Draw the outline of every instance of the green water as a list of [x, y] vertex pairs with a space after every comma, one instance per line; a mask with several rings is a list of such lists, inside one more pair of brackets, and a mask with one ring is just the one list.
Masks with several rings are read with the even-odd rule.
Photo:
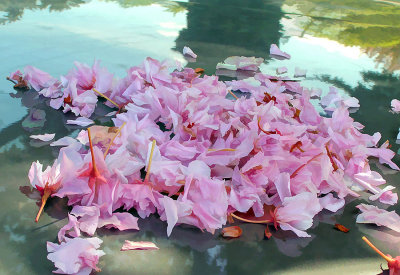
[[[46, 241], [56, 241], [57, 232], [66, 222], [67, 209], [63, 200], [51, 200], [38, 224], [33, 222], [38, 208], [35, 201], [20, 193], [20, 186], [28, 185], [27, 172], [32, 161], [39, 160], [47, 165], [58, 155], [57, 149], [46, 146], [40, 147], [29, 139], [29, 134], [56, 133], [56, 138], [76, 134], [77, 128], [64, 125], [67, 116], [46, 106], [31, 93], [16, 93], [5, 79], [10, 72], [29, 64], [48, 72], [56, 77], [67, 72], [76, 60], [90, 64], [97, 58], [112, 72], [122, 77], [128, 67], [139, 64], [147, 55], [158, 59], [171, 58], [187, 63], [180, 52], [184, 45], [191, 47], [199, 56], [196, 62], [187, 66], [204, 68], [208, 74], [213, 74], [217, 63], [232, 55], [258, 56], [266, 59], [260, 70], [272, 75], [277, 67], [286, 66], [292, 74], [295, 67], [307, 69], [307, 78], [302, 82], [304, 86], [321, 88], [326, 94], [330, 85], [335, 85], [344, 93], [359, 98], [361, 108], [351, 116], [365, 125], [365, 133], [381, 132], [383, 141], [388, 139], [397, 153], [396, 138], [400, 124], [400, 116], [389, 112], [391, 99], [400, 97], [400, 1], [334, 0], [297, 1], [225, 0], [186, 1], [116, 0], [101, 1], [61, 0], [0, 0], [0, 265], [0, 274], [50, 274], [54, 267], [46, 258]], [[359, 225], [354, 222], [358, 211], [353, 207], [363, 200], [356, 200], [334, 215], [327, 212], [319, 215], [313, 228], [309, 230], [311, 238], [298, 239], [289, 234], [278, 234], [269, 241], [263, 238], [264, 226], [243, 224], [244, 235], [238, 240], [228, 240], [189, 227], [179, 226], [174, 229], [170, 238], [166, 238], [166, 224], [153, 217], [139, 222], [140, 231], [119, 232], [110, 230], [98, 230], [98, 235], [105, 241], [101, 248], [108, 254], [101, 259], [102, 274], [360, 274], [378, 274], [383, 261], [362, 243], [361, 236], [366, 235], [387, 253], [400, 256], [400, 235], [371, 226]], [[119, 252], [124, 239], [153, 241], [160, 247], [160, 251], [141, 251]], [[27, 118], [33, 110], [45, 111], [44, 127], [31, 131], [26, 130]], [[278, 61], [269, 59], [269, 46], [273, 42], [292, 55], [292, 60]], [[390, 184], [399, 187], [400, 176], [395, 172], [378, 164], [372, 164]], [[334, 230], [332, 225], [337, 222], [345, 225], [351, 230], [347, 234]], [[396, 157], [395, 161], [399, 166], [400, 158]]]

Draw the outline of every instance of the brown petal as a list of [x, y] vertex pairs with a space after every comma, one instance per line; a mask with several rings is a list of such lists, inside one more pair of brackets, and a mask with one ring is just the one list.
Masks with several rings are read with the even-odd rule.
[[350, 229], [349, 229], [344, 226], [340, 224], [335, 224], [335, 228], [340, 231], [346, 233], [350, 231]]
[[231, 227], [227, 227], [223, 228], [222, 232], [222, 236], [226, 238], [236, 238], [241, 236], [242, 234], [242, 229], [238, 226], [229, 226]]
[[195, 73], [200, 74], [204, 73], [205, 70], [202, 68], [196, 68], [195, 71]]

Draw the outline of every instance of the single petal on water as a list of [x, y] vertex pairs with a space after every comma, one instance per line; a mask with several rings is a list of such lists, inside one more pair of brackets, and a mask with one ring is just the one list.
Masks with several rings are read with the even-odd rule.
[[30, 138], [39, 140], [44, 141], [46, 142], [54, 139], [55, 135], [54, 132], [53, 134], [49, 134], [35, 135], [31, 135]]
[[151, 242], [141, 241], [136, 242], [134, 241], [125, 240], [125, 242], [122, 247], [120, 251], [137, 250], [159, 250], [159, 249], [155, 244]]
[[228, 238], [237, 238], [241, 236], [242, 234], [242, 229], [238, 226], [229, 226], [231, 227], [227, 227], [223, 228], [221, 232], [223, 237]]

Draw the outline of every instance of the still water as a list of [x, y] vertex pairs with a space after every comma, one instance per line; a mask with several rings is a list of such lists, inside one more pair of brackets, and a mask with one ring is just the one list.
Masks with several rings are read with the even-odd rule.
[[[383, 141], [388, 139], [397, 153], [400, 147], [396, 142], [400, 117], [389, 112], [391, 99], [400, 97], [400, 1], [373, 0], [310, 0], [306, 1], [286, 0], [200, 0], [194, 1], [102, 0], [0, 0], [0, 269], [0, 274], [49, 274], [54, 268], [46, 258], [46, 241], [56, 241], [57, 232], [66, 222], [67, 208], [64, 200], [51, 200], [38, 224], [34, 223], [37, 207], [35, 201], [27, 197], [20, 187], [28, 185], [27, 172], [32, 161], [39, 160], [48, 165], [58, 154], [57, 149], [32, 142], [29, 138], [30, 134], [56, 133], [56, 139], [68, 135], [76, 135], [77, 128], [65, 125], [66, 115], [47, 107], [31, 93], [17, 93], [5, 79], [8, 74], [29, 64], [48, 72], [56, 77], [67, 72], [75, 60], [90, 64], [96, 59], [117, 76], [123, 76], [126, 69], [141, 62], [148, 56], [159, 59], [171, 58], [187, 63], [181, 53], [183, 46], [188, 45], [199, 55], [197, 61], [186, 66], [204, 68], [208, 74], [213, 74], [217, 63], [232, 55], [256, 56], [266, 58], [260, 69], [265, 73], [273, 74], [278, 66], [286, 66], [292, 73], [295, 67], [307, 69], [307, 77], [303, 82], [303, 86], [321, 88], [325, 94], [333, 84], [344, 93], [359, 98], [361, 108], [351, 116], [366, 126], [365, 133], [381, 132]], [[240, 239], [228, 240], [188, 227], [176, 226], [170, 238], [166, 238], [166, 224], [153, 217], [140, 222], [141, 231], [121, 232], [109, 230], [97, 230], [104, 243], [101, 248], [108, 254], [101, 259], [102, 274], [341, 274], [378, 274], [383, 261], [363, 243], [360, 236], [365, 235], [390, 255], [400, 255], [400, 236], [371, 226], [359, 225], [354, 222], [358, 211], [353, 207], [363, 200], [351, 201], [342, 211], [332, 214], [327, 212], [320, 215], [310, 231], [313, 237], [300, 239], [286, 234], [277, 234], [270, 240], [264, 240], [264, 226], [246, 224], [242, 226], [244, 233]], [[160, 247], [160, 251], [141, 251], [119, 252], [124, 239], [153, 241]], [[269, 46], [273, 42], [292, 55], [292, 60], [280, 61], [269, 59]], [[398, 173], [376, 163], [374, 168], [379, 170], [390, 184], [400, 188]], [[333, 229], [334, 223], [340, 223], [351, 229], [347, 235]], [[39, 114], [44, 118], [39, 121], [31, 121], [32, 114]], [[399, 165], [400, 161], [398, 157], [394, 161]]]

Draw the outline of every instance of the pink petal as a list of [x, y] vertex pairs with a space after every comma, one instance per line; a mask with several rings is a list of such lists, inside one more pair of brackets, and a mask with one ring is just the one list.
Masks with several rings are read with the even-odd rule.
[[295, 70], [294, 77], [305, 77], [306, 75], [307, 70], [301, 69], [297, 67], [295, 67]]
[[285, 67], [280, 67], [276, 69], [276, 73], [279, 74], [283, 74], [287, 72], [289, 70]]
[[76, 125], [80, 126], [85, 127], [89, 125], [94, 124], [94, 121], [85, 117], [78, 117], [77, 119], [73, 120], [67, 120], [67, 124]]
[[332, 193], [330, 193], [325, 196], [319, 199], [319, 201], [322, 207], [332, 212], [336, 212], [344, 206], [345, 202], [346, 201], [342, 198], [334, 198]]
[[356, 223], [371, 223], [375, 224], [379, 226], [384, 226], [395, 231], [400, 233], [400, 216], [394, 211], [390, 211], [390, 212], [372, 205], [361, 204], [356, 207], [361, 210], [362, 213], [357, 216]]
[[400, 101], [396, 99], [393, 99], [391, 102], [392, 111], [396, 113], [400, 113]]
[[159, 249], [154, 243], [150, 242], [141, 241], [137, 242], [133, 241], [125, 240], [125, 242], [122, 247], [120, 251], [137, 250], [159, 250]]
[[99, 224], [98, 226], [99, 228], [104, 226], [107, 228], [116, 228], [121, 231], [134, 229], [135, 230], [139, 230], [138, 223], [137, 225], [138, 218], [135, 217], [131, 214], [127, 212], [122, 212], [124, 213], [113, 213], [113, 215], [108, 217], [102, 218], [99, 220]]
[[270, 49], [270, 55], [275, 56], [276, 56], [286, 59], [290, 59], [291, 57], [290, 55], [280, 50], [276, 44], [271, 44]]
[[196, 59], [197, 57], [197, 56], [189, 47], [185, 46], [184, 45], [183, 51], [183, 55], [186, 55]]
[[43, 141], [45, 141], [46, 142], [51, 140], [54, 139], [55, 135], [54, 132], [53, 134], [48, 134], [36, 135], [32, 135], [29, 137], [33, 139], [37, 139]]

